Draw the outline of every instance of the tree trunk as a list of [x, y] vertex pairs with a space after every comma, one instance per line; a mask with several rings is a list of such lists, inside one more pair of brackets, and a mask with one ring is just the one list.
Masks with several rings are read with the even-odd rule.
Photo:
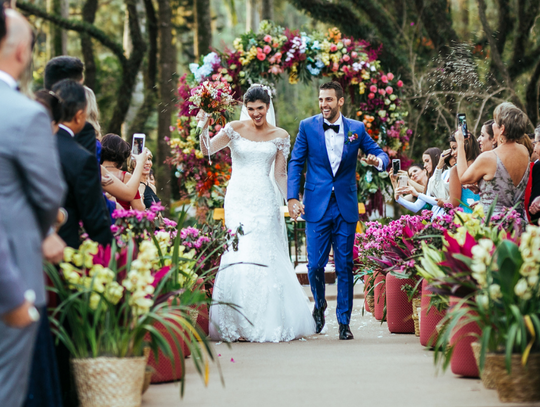
[[258, 1], [259, 0], [246, 0], [246, 32], [251, 30], [255, 32], [257, 31], [259, 24]]
[[[66, 47], [64, 45], [64, 41], [63, 29], [55, 25], [50, 24], [49, 32], [50, 36], [48, 43], [48, 55], [49, 59], [57, 56], [64, 55], [64, 51]], [[62, 4], [64, 0], [49, 0], [47, 3], [47, 7], [49, 12], [63, 17], [63, 9]]]
[[[86, 33], [81, 33], [80, 37], [81, 41], [81, 46], [85, 67], [85, 85], [95, 91], [96, 91], [97, 83], [96, 67], [93, 46], [91, 37]], [[82, 20], [90, 24], [94, 23], [98, 5], [98, 0], [87, 0], [82, 9]]]
[[194, 0], [194, 11], [195, 29], [194, 48], [197, 59], [209, 52], [212, 44], [212, 30], [211, 23], [210, 0]]
[[170, 136], [170, 129], [172, 113], [175, 107], [175, 100], [176, 82], [173, 76], [176, 72], [176, 50], [173, 43], [172, 28], [172, 12], [169, 0], [158, 0], [159, 46], [159, 66], [160, 70], [159, 89], [160, 103], [158, 107], [158, 127], [157, 150], [157, 172], [156, 176], [158, 193], [164, 206], [169, 206], [171, 201], [170, 170], [164, 163], [168, 157], [170, 150], [165, 138]]
[[273, 20], [273, 7], [274, 1], [272, 0], [262, 0], [261, 5], [261, 19], [264, 20]]
[[539, 108], [540, 108], [539, 102], [540, 96], [540, 61], [539, 61], [532, 75], [529, 83], [526, 90], [526, 100], [527, 114], [531, 123], [534, 127], [538, 122], [540, 114]]

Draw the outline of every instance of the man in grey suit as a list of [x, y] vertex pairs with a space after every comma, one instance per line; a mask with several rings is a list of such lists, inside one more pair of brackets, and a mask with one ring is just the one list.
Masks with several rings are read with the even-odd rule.
[[[42, 265], [42, 244], [55, 220], [65, 192], [65, 184], [62, 178], [55, 138], [52, 133], [50, 118], [43, 107], [18, 92], [17, 81], [30, 62], [32, 35], [28, 22], [18, 13], [12, 10], [6, 10], [7, 34], [0, 49], [0, 223], [2, 227], [0, 231], [7, 242], [7, 254], [12, 260], [12, 275], [17, 272], [17, 283], [23, 292], [35, 292], [35, 307], [43, 307], [46, 303], [46, 298]], [[0, 406], [20, 407], [25, 399], [30, 365], [37, 327], [35, 323], [19, 328], [5, 324], [5, 317], [0, 323]], [[20, 296], [12, 300], [15, 307], [21, 300]]]

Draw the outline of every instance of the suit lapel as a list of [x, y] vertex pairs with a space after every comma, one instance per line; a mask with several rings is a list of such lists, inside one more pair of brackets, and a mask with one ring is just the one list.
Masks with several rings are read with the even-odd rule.
[[348, 138], [348, 134], [349, 128], [347, 119], [343, 116], [342, 117], [342, 122], [344, 134], [344, 144], [341, 158], [340, 165], [337, 170], [336, 175], [339, 173], [347, 156], [349, 148], [349, 143], [347, 143]]
[[325, 162], [327, 168], [330, 172], [333, 176], [333, 174], [329, 159], [326, 145], [326, 141], [323, 126], [323, 118], [322, 114], [318, 114], [316, 122], [317, 127], [316, 131], [318, 136], [320, 148], [320, 153], [324, 155], [323, 161]]

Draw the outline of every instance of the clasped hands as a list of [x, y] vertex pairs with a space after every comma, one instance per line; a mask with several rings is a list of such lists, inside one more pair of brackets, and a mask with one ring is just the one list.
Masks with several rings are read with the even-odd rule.
[[299, 216], [304, 214], [304, 207], [302, 203], [299, 200], [295, 199], [290, 199], [288, 202], [288, 208], [289, 214], [291, 218], [295, 222]]

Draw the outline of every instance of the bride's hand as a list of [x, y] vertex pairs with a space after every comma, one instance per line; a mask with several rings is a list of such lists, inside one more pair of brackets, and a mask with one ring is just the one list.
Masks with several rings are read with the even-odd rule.
[[304, 208], [303, 204], [299, 201], [295, 199], [290, 199], [288, 202], [288, 207], [289, 215], [295, 222], [299, 216], [304, 214]]

